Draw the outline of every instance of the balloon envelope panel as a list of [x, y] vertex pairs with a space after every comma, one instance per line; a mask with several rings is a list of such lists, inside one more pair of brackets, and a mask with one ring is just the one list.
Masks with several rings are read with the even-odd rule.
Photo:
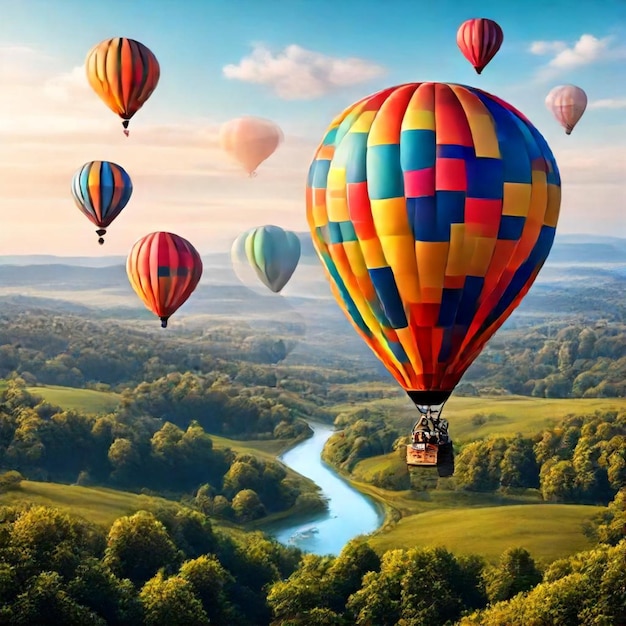
[[545, 140], [524, 115], [500, 99], [473, 87], [439, 83], [414, 83], [383, 90], [350, 106], [331, 123], [309, 169], [307, 185], [307, 216], [313, 243], [325, 269], [336, 300], [357, 331], [406, 391], [451, 391], [487, 341], [515, 309], [532, 284], [551, 249], [560, 207], [560, 177], [557, 164]]

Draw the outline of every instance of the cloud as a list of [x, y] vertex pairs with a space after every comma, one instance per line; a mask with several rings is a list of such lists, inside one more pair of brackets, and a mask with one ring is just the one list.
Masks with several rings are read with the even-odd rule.
[[[148, 105], [131, 121], [129, 138], [124, 137], [120, 121], [91, 90], [81, 67], [59, 71], [58, 62], [34, 50], [18, 46], [0, 48], [0, 163], [0, 247], [6, 254], [30, 252], [57, 254], [125, 254], [134, 241], [147, 232], [160, 229], [176, 232], [192, 240], [200, 249], [209, 251], [215, 238], [235, 236], [241, 229], [268, 223], [298, 230], [307, 229], [304, 205], [304, 182], [315, 144], [288, 134], [276, 153], [260, 166], [258, 178], [248, 179], [241, 169], [222, 152], [218, 142], [219, 124], [217, 120], [183, 118], [164, 121]], [[128, 206], [111, 227], [104, 251], [97, 246], [92, 226], [75, 207], [70, 192], [70, 181], [75, 171], [86, 161], [103, 159], [116, 162], [129, 171], [135, 189]]]
[[617, 59], [626, 58], [626, 47], [615, 45], [615, 38], [611, 36], [603, 38], [598, 38], [590, 34], [583, 34], [572, 46], [562, 41], [536, 41], [531, 43], [528, 50], [533, 54], [543, 56], [552, 56], [547, 65], [540, 69], [538, 78], [548, 80], [565, 71], [605, 61]]
[[605, 99], [596, 100], [588, 104], [588, 109], [626, 109], [626, 97], [621, 98]]
[[308, 99], [318, 98], [330, 92], [371, 80], [385, 74], [385, 68], [367, 60], [355, 57], [337, 58], [303, 48], [294, 44], [288, 46], [281, 52], [274, 54], [264, 45], [258, 44], [253, 47], [252, 53], [237, 64], [229, 64], [222, 68], [225, 78], [269, 86], [280, 97], [287, 100]]
[[539, 55], [545, 55], [551, 53], [558, 53], [567, 48], [566, 42], [560, 41], [536, 41], [531, 43], [529, 50], [532, 54]]

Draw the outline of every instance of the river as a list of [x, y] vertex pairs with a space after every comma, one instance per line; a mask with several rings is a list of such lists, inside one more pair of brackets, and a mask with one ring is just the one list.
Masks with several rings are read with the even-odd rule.
[[383, 515], [372, 499], [359, 492], [321, 460], [321, 454], [325, 443], [335, 430], [329, 425], [313, 422], [308, 422], [313, 431], [313, 436], [292, 448], [279, 457], [284, 464], [300, 474], [312, 480], [321, 488], [323, 496], [328, 500], [328, 510], [297, 521], [285, 520], [275, 526], [266, 528], [266, 532], [274, 537], [283, 544], [294, 545], [305, 551], [321, 555], [329, 554], [338, 555], [347, 542], [358, 535], [370, 533], [379, 528], [383, 520]]

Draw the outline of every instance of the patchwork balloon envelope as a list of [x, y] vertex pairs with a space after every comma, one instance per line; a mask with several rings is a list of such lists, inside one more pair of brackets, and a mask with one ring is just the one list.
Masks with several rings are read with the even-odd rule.
[[306, 194], [307, 217], [314, 246], [324, 267], [335, 298], [354, 327], [422, 412], [428, 407], [441, 408], [471, 363], [527, 293], [551, 250], [560, 208], [560, 175], [553, 154], [543, 137], [524, 115], [499, 98], [473, 87], [433, 82], [406, 84], [386, 89], [356, 102], [333, 120], [321, 142], [309, 170]]

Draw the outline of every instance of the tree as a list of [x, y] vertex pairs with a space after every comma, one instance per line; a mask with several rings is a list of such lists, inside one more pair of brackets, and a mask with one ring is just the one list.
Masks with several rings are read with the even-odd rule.
[[67, 589], [71, 596], [105, 620], [107, 624], [116, 624], [120, 626], [133, 626], [142, 622], [143, 614], [142, 607], [135, 589], [128, 579], [121, 580], [114, 576], [110, 569], [100, 561], [94, 558], [90, 558], [83, 561], [76, 570], [75, 576], [70, 582]]
[[43, 572], [30, 581], [26, 590], [18, 596], [14, 603], [9, 607], [5, 607], [4, 616], [9, 619], [4, 623], [29, 625], [40, 624], [61, 624], [78, 626], [84, 624], [96, 626], [107, 626], [105, 621], [87, 608], [79, 604], [65, 591], [63, 580], [57, 572]]
[[141, 585], [155, 574], [159, 568], [172, 568], [176, 566], [178, 559], [178, 552], [162, 523], [157, 520], [153, 514], [145, 511], [139, 511], [133, 515], [119, 518], [112, 525], [108, 535], [104, 561], [118, 577], [130, 579], [135, 585]]
[[179, 576], [165, 578], [162, 572], [160, 572], [147, 582], [142, 589], [140, 595], [143, 606], [146, 626], [206, 626], [211, 623], [200, 601], [194, 594], [192, 584]]
[[522, 488], [539, 488], [539, 467], [535, 457], [532, 440], [525, 438], [518, 434], [509, 443], [503, 455], [501, 466], [501, 475], [500, 482], [503, 487]]
[[190, 583], [195, 596], [199, 599], [211, 623], [220, 624], [231, 623], [230, 617], [232, 609], [228, 601], [225, 589], [227, 585], [231, 585], [235, 583], [233, 576], [225, 569], [214, 555], [204, 555], [192, 560], [186, 561], [180, 568], [179, 576]]
[[236, 494], [232, 501], [232, 508], [238, 520], [244, 522], [252, 521], [265, 515], [265, 509], [257, 493], [251, 489], [243, 489]]
[[575, 500], [576, 488], [576, 473], [571, 461], [564, 461], [566, 460], [543, 465], [541, 472], [541, 492], [544, 500], [554, 502], [566, 502]]
[[510, 548], [503, 553], [497, 566], [492, 568], [486, 572], [486, 590], [490, 602], [496, 602], [510, 599], [518, 593], [531, 589], [542, 580], [542, 574], [538, 569], [528, 551], [522, 548]]

